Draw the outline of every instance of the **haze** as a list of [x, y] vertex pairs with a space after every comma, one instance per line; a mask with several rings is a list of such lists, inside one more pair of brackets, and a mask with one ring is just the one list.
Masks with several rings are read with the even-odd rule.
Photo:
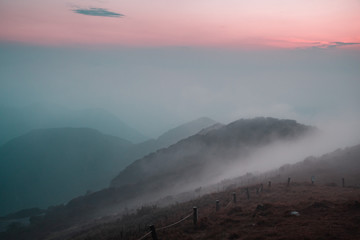
[[69, 2], [37, 0], [27, 1], [1, 0], [0, 5], [0, 102], [3, 107], [20, 107], [46, 104], [52, 108], [56, 105], [70, 109], [103, 108], [115, 114], [122, 120], [148, 137], [156, 137], [165, 131], [182, 123], [204, 116], [226, 123], [242, 117], [251, 117], [261, 115], [294, 119], [307, 123], [314, 123], [323, 118], [348, 114], [358, 117], [360, 62], [360, 21], [359, 16], [360, 4], [357, 0], [341, 1], [266, 1], [262, 0], [252, 1], [152, 1], [95, 1], [74, 0]]
[[344, 115], [359, 116], [360, 60], [359, 50], [339, 49], [303, 49], [255, 51], [193, 48], [189, 47], [137, 48], [129, 48], [119, 47], [95, 49], [84, 48], [27, 46], [1, 43], [0, 100], [2, 106], [19, 107], [39, 104], [54, 105], [60, 105], [69, 109], [102, 108], [114, 113], [122, 120], [149, 137], [156, 137], [170, 128], [202, 116], [207, 116], [224, 123], [243, 117], [252, 117], [260, 115], [294, 119], [306, 123], [315, 124], [321, 119]]

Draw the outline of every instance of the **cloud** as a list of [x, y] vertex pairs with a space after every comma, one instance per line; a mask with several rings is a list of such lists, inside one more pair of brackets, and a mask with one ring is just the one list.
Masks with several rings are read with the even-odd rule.
[[80, 14], [92, 16], [112, 17], [117, 17], [117, 18], [125, 16], [125, 15], [118, 13], [109, 11], [103, 8], [87, 8], [89, 9], [81, 8], [76, 8], [78, 9], [74, 9], [73, 12]]
[[360, 45], [360, 43], [356, 43], [340, 42], [328, 42], [330, 43], [320, 44], [322, 45], [312, 46], [315, 48], [320, 48], [324, 49], [340, 47], [354, 45]]

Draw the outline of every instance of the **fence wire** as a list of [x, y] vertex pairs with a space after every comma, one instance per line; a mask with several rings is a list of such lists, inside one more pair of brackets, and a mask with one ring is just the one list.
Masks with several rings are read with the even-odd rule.
[[157, 229], [157, 230], [161, 230], [171, 227], [180, 223], [184, 221], [188, 218], [192, 216], [194, 214], [192, 213], [188, 215], [182, 219], [174, 223], [167, 226], [162, 227]]
[[144, 239], [151, 234], [151, 231], [150, 231], [144, 235], [137, 240], [143, 240]]
[[[156, 229], [158, 231], [166, 229], [176, 225], [184, 221], [190, 217], [193, 216], [193, 213], [190, 214], [178, 221], [169, 225]], [[148, 232], [144, 235], [138, 239], [136, 240], [142, 240], [149, 236], [151, 233], [151, 231]]]

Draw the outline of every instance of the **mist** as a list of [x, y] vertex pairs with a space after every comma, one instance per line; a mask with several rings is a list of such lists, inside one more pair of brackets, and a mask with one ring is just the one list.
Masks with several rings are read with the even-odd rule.
[[269, 171], [275, 170], [284, 165], [297, 163], [302, 161], [309, 157], [319, 158], [323, 155], [330, 153], [338, 149], [345, 149], [360, 144], [360, 131], [358, 118], [351, 118], [345, 119], [342, 117], [326, 121], [325, 121], [318, 127], [316, 127], [316, 131], [302, 138], [290, 141], [276, 140], [272, 143], [255, 151], [249, 156], [244, 159], [228, 167], [214, 182], [218, 182], [224, 179], [229, 179], [244, 175], [247, 173], [260, 174]]
[[[360, 136], [359, 119], [355, 116], [338, 116], [338, 117], [322, 121], [322, 125], [314, 126], [312, 131], [302, 136], [292, 139], [273, 138], [270, 143], [263, 146], [256, 147], [236, 148], [230, 144], [224, 153], [217, 144], [212, 148], [207, 149], [205, 155], [199, 155], [199, 158], [205, 157], [207, 163], [200, 169], [196, 173], [196, 179], [190, 174], [174, 183], [171, 188], [167, 188], [165, 183], [163, 186], [164, 190], [147, 196], [154, 201], [168, 196], [177, 195], [182, 192], [190, 194], [186, 200], [192, 197], [196, 197], [197, 194], [194, 195], [194, 189], [203, 188], [202, 195], [214, 191], [214, 186], [222, 182], [238, 178], [250, 173], [253, 176], [267, 176], [266, 181], [273, 177], [275, 172], [284, 165], [288, 166], [299, 163], [310, 157], [316, 159], [340, 149], [346, 149], [360, 144]], [[144, 175], [162, 176], [157, 171], [158, 168], [171, 169], [176, 169], [175, 165], [182, 165], [177, 162], [171, 161], [164, 162], [159, 167], [156, 162], [143, 161], [140, 165]], [[191, 144], [185, 148], [186, 152], [181, 151], [182, 148], [178, 146], [179, 151], [174, 151], [170, 150], [172, 158], [187, 161], [188, 158], [192, 158], [205, 147], [201, 143], [191, 142]], [[166, 153], [159, 153], [160, 159], [164, 154], [166, 159]], [[140, 198], [138, 204], [144, 204], [142, 198]], [[192, 167], [185, 170], [193, 173]], [[122, 179], [124, 184], [126, 184], [126, 180]]]
[[316, 125], [320, 119], [325, 121], [337, 116], [351, 114], [360, 116], [358, 107], [360, 83], [358, 79], [360, 72], [359, 68], [360, 58], [356, 51], [344, 48], [320, 49], [313, 48], [305, 49], [249, 50], [218, 48], [174, 47], [131, 48], [106, 46], [94, 48], [64, 47], [44, 47], [1, 43], [0, 48], [1, 53], [0, 60], [0, 107], [21, 108], [34, 105], [46, 105], [54, 111], [58, 111], [56, 106], [76, 111], [91, 108], [100, 108], [116, 115], [119, 119], [149, 138], [155, 138], [164, 132], [183, 123], [205, 116], [226, 124], [237, 119], [260, 116], [269, 116], [282, 118], [295, 119], [303, 123]]

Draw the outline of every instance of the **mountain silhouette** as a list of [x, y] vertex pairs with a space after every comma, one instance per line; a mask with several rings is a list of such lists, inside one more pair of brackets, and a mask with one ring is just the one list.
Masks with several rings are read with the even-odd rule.
[[110, 180], [124, 167], [130, 163], [121, 161], [121, 153], [133, 143], [116, 137], [103, 134], [96, 130], [85, 128], [56, 128], [54, 129], [44, 129], [34, 130], [24, 135], [14, 139], [0, 147], [0, 180], [1, 184], [0, 193], [0, 214], [5, 214], [20, 209], [34, 207], [47, 207], [51, 205], [65, 202], [76, 196], [85, 194], [86, 191], [95, 191], [107, 186]]

